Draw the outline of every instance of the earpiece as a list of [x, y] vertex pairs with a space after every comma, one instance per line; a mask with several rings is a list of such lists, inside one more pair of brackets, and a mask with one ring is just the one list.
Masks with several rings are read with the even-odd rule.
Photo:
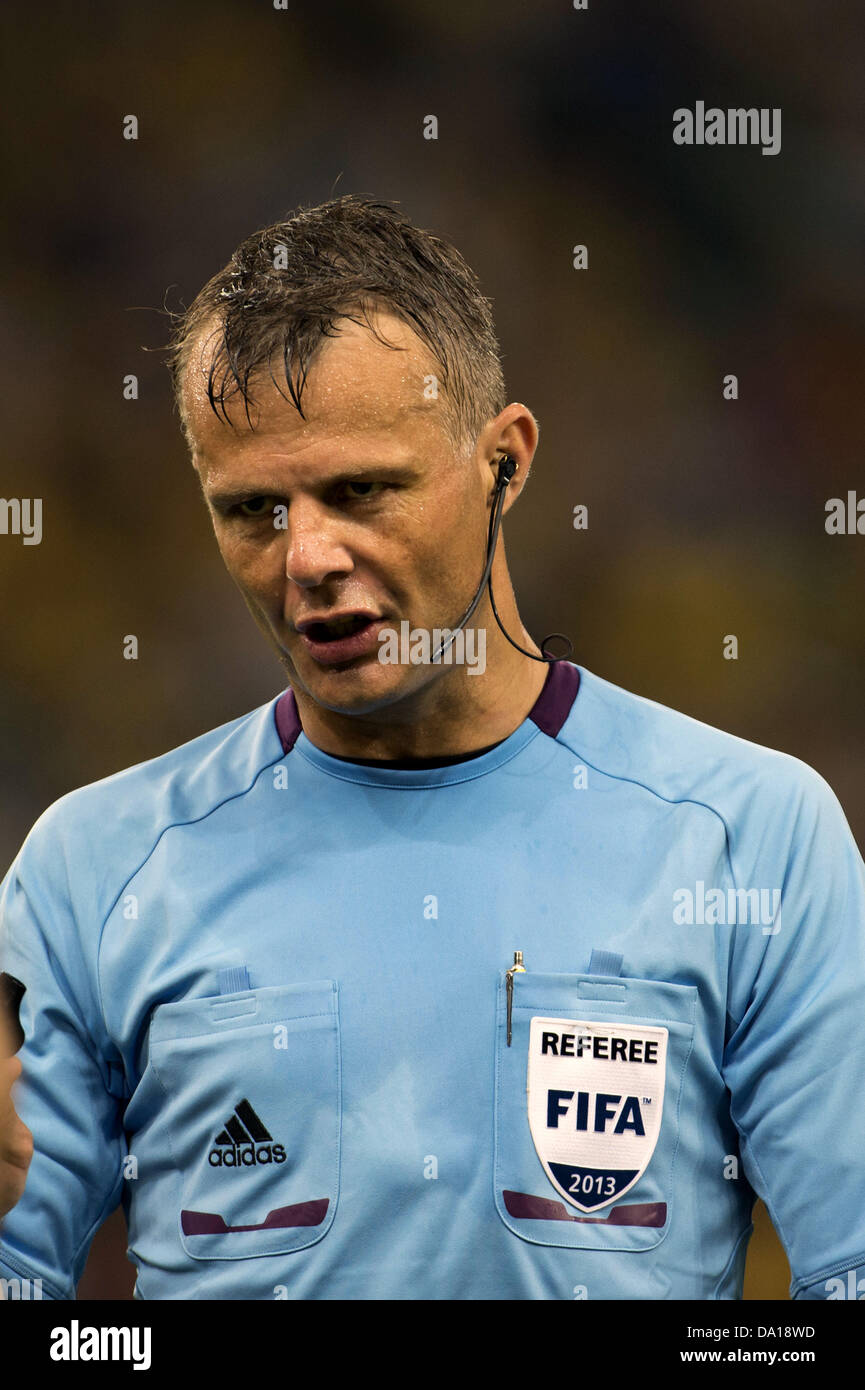
[[[537, 656], [523, 648], [511, 638], [505, 629], [495, 603], [492, 586], [491, 575], [494, 554], [501, 520], [506, 488], [518, 469], [518, 464], [509, 455], [505, 455], [499, 463], [498, 476], [493, 495], [493, 504], [489, 521], [487, 549], [483, 576], [471, 604], [456, 627], [431, 658], [434, 663], [440, 661], [458, 633], [470, 619], [481, 600], [484, 589], [488, 586], [492, 611], [501, 631], [510, 644], [523, 654], [531, 659], [551, 664], [560, 661], [566, 661], [572, 654], [572, 644], [564, 634], [552, 634], [544, 639], [541, 645], [543, 656]], [[565, 656], [553, 656], [546, 651], [547, 643], [555, 637], [561, 637], [569, 648]]]
[[497, 487], [503, 487], [507, 485], [518, 470], [518, 466], [514, 460], [509, 456], [505, 455], [499, 464], [498, 479]]
[[[573, 654], [573, 645], [565, 634], [555, 633], [545, 637], [541, 645], [543, 655], [539, 657], [523, 648], [511, 638], [505, 629], [495, 603], [491, 578], [492, 560], [500, 524], [505, 491], [510, 481], [518, 470], [518, 464], [506, 453], [499, 464], [498, 478], [494, 494], [495, 500], [490, 519], [486, 565], [481, 587], [475, 598], [476, 606], [484, 586], [488, 586], [491, 606], [494, 616], [501, 631], [510, 644], [527, 657], [550, 664], [568, 659]], [[555, 637], [561, 638], [567, 645], [568, 651], [564, 656], [553, 656], [547, 652], [547, 643]]]

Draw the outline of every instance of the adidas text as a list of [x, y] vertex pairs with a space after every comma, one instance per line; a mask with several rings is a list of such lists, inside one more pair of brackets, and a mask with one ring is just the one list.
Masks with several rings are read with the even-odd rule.
[[239, 1168], [258, 1164], [283, 1163], [286, 1157], [284, 1146], [280, 1144], [267, 1144], [257, 1146], [249, 1145], [210, 1149], [209, 1158], [210, 1166], [218, 1166]]

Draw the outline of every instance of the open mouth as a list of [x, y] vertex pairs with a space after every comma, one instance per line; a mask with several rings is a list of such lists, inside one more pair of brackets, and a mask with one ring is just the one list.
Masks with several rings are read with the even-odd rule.
[[315, 642], [331, 642], [353, 635], [369, 625], [372, 620], [362, 614], [348, 616], [328, 622], [322, 622], [314, 623], [304, 630], [304, 634]]

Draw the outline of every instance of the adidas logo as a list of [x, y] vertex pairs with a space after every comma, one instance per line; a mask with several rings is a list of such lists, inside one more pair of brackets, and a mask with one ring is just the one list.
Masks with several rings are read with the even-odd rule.
[[276, 1144], [247, 1099], [243, 1099], [235, 1108], [225, 1127], [216, 1137], [208, 1156], [210, 1165], [216, 1167], [237, 1168], [259, 1164], [282, 1163], [286, 1157], [284, 1145]]

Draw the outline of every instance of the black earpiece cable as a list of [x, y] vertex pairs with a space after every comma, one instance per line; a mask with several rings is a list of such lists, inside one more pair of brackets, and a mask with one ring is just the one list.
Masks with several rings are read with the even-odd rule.
[[[489, 591], [492, 610], [499, 627], [506, 638], [518, 651], [533, 660], [551, 663], [569, 659], [573, 652], [572, 642], [565, 634], [553, 633], [544, 638], [541, 646], [542, 656], [537, 656], [523, 648], [510, 637], [503, 625], [494, 600], [491, 578], [491, 571], [500, 527], [506, 489], [518, 468], [513, 459], [506, 455], [500, 462], [488, 532], [488, 540], [484, 572], [479, 586], [469, 607], [456, 628], [452, 630], [450, 636], [431, 657], [431, 662], [439, 662], [442, 656], [449, 648], [458, 633], [471, 618], [481, 600], [485, 587], [489, 586]], [[558, 657], [546, 653], [547, 644], [557, 638], [567, 643], [568, 652]]]

